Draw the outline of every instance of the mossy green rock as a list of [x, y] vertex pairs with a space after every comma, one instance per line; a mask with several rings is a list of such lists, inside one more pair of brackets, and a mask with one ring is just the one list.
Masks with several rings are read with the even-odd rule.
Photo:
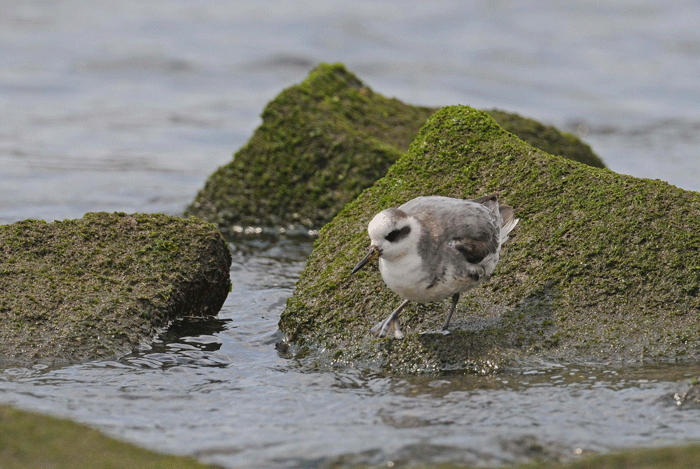
[[592, 151], [591, 147], [583, 142], [576, 136], [567, 132], [562, 132], [552, 126], [547, 126], [535, 120], [500, 110], [493, 109], [487, 112], [502, 128], [514, 134], [531, 145], [552, 155], [558, 155], [594, 167], [605, 168], [603, 161]]
[[[349, 202], [384, 175], [390, 166], [402, 156], [428, 117], [437, 109], [409, 105], [374, 92], [341, 64], [322, 64], [312, 71], [305, 81], [285, 90], [267, 105], [262, 115], [262, 123], [245, 146], [236, 153], [232, 161], [214, 172], [188, 208], [187, 213], [215, 223], [226, 233], [234, 227], [289, 227], [317, 229], [329, 221]], [[564, 134], [529, 119], [499, 111], [491, 112], [505, 128], [545, 150], [592, 164], [604, 166], [588, 147], [572, 134]]]
[[172, 469], [213, 469], [214, 466], [204, 465], [190, 458], [184, 457], [162, 455], [105, 436], [98, 431], [70, 421], [19, 410], [6, 406], [0, 406], [0, 466], [4, 469], [48, 468], [59, 469], [87, 468]]
[[173, 319], [185, 315], [217, 315], [230, 289], [229, 271], [231, 256], [226, 243], [214, 225], [195, 218], [184, 219], [158, 214], [88, 213], [82, 219], [51, 222], [28, 220], [0, 227], [0, 364], [43, 362], [73, 362], [92, 358], [111, 357], [127, 351], [150, 339]]
[[[294, 346], [314, 352], [315, 359], [352, 366], [378, 366], [393, 372], [427, 372], [435, 370], [488, 370], [526, 360], [634, 360], [659, 357], [699, 357], [700, 336], [700, 195], [660, 182], [616, 174], [606, 169], [595, 168], [537, 150], [501, 128], [484, 112], [460, 106], [443, 108], [427, 121], [408, 151], [383, 178], [357, 198], [321, 231], [313, 252], [279, 323]], [[398, 205], [419, 195], [441, 195], [460, 198], [471, 198], [500, 191], [502, 202], [513, 206], [520, 221], [502, 252], [501, 261], [490, 282], [462, 296], [447, 336], [436, 332], [444, 319], [448, 301], [424, 305], [412, 303], [401, 313], [405, 340], [373, 339], [368, 330], [399, 304], [400, 298], [385, 286], [375, 265], [351, 277], [351, 267], [365, 255], [369, 242], [366, 228], [373, 215], [385, 208]]]
[[[694, 469], [700, 466], [700, 444], [691, 444], [685, 446], [630, 450], [619, 453], [585, 457], [580, 460], [568, 463], [548, 462], [539, 462], [517, 466], [515, 469]], [[446, 466], [440, 469], [448, 469]]]
[[432, 113], [432, 109], [407, 105], [395, 99], [389, 99], [375, 93], [341, 65], [321, 65], [310, 73], [305, 81], [284, 91], [267, 105], [262, 115], [262, 123], [246, 145], [234, 155], [234, 160], [213, 173], [186, 212], [216, 223], [223, 230], [230, 230], [231, 226], [262, 226], [269, 227], [293, 225], [308, 228], [318, 228], [328, 221], [347, 203], [384, 174], [391, 164], [403, 154], [419, 129]]

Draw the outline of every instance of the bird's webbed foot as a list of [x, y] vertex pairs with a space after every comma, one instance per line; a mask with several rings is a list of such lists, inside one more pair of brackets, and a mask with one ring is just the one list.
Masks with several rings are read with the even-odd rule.
[[371, 332], [381, 338], [385, 337], [391, 331], [394, 338], [398, 339], [402, 339], [405, 337], [403, 333], [400, 328], [398, 317], [390, 317], [378, 323], [373, 327], [372, 326]]
[[402, 339], [405, 337], [400, 328], [399, 321], [399, 315], [402, 310], [409, 302], [409, 300], [405, 300], [402, 304], [391, 313], [385, 320], [378, 323], [371, 329], [371, 332], [381, 338], [387, 336], [388, 331], [392, 331], [393, 338]]

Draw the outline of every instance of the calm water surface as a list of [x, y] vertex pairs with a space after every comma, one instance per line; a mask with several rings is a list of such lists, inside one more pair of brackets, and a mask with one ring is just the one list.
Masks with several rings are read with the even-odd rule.
[[[341, 61], [379, 93], [422, 105], [467, 104], [516, 112], [579, 134], [615, 172], [662, 179], [689, 190], [700, 191], [700, 9], [694, 1], [578, 2], [421, 2], [413, 1], [333, 2], [203, 2], [163, 0], [113, 2], [0, 0], [0, 224], [28, 218], [54, 219], [77, 218], [92, 210], [181, 214], [211, 172], [247, 141], [265, 104], [286, 87], [303, 80], [315, 63]], [[681, 443], [700, 439], [700, 413], [675, 407], [672, 396], [700, 374], [700, 363], [618, 367], [547, 363], [488, 376], [393, 378], [352, 370], [319, 373], [276, 354], [277, 320], [311, 249], [310, 242], [291, 238], [275, 241], [260, 239], [234, 245], [233, 290], [217, 319], [209, 321], [180, 320], [153, 343], [114, 361], [87, 363], [59, 369], [0, 369], [0, 401], [85, 422], [114, 436], [162, 451], [190, 455], [229, 467], [311, 467], [335, 464], [375, 464], [449, 461], [491, 466], [536, 458], [565, 459], [623, 448]]]

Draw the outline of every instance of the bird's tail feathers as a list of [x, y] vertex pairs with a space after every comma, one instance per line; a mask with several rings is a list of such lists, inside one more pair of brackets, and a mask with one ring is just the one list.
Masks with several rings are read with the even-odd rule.
[[501, 223], [501, 227], [499, 239], [499, 246], [506, 242], [509, 238], [509, 234], [515, 227], [518, 223], [520, 219], [516, 219], [514, 210], [511, 206], [498, 204], [498, 194], [496, 193], [474, 199], [473, 201], [484, 205], [495, 214]]
[[499, 242], [501, 245], [506, 242], [509, 238], [509, 234], [515, 227], [518, 223], [519, 219], [513, 217], [513, 213], [511, 208], [511, 217], [504, 217], [504, 223], [500, 231]]

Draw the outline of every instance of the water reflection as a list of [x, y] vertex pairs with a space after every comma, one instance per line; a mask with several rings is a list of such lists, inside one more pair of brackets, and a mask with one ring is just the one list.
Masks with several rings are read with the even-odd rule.
[[211, 366], [225, 367], [231, 363], [226, 354], [214, 353], [220, 350], [222, 342], [216, 335], [224, 330], [231, 319], [185, 317], [174, 321], [166, 331], [161, 334], [148, 346], [143, 346], [131, 353], [120, 358], [118, 362], [123, 364], [134, 365], [140, 367], [165, 369], [169, 367], [185, 365], [202, 367]]

